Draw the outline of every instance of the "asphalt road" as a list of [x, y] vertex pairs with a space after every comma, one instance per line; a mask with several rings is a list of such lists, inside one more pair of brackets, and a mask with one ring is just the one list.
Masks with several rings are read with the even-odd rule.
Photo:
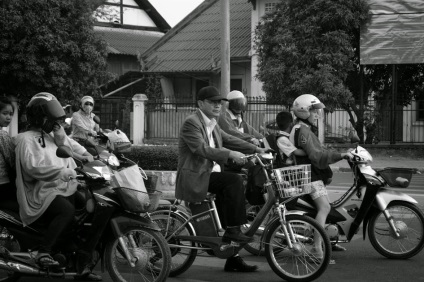
[[[377, 281], [391, 282], [404, 281], [413, 281], [415, 282], [424, 281], [424, 250], [413, 258], [406, 260], [391, 260], [384, 257], [375, 251], [367, 238], [363, 241], [362, 234], [362, 229], [349, 243], [343, 245], [348, 249], [346, 252], [333, 252], [333, 257], [335, 264], [329, 266], [327, 270], [317, 281], [325, 282], [334, 281], [346, 281], [350, 282]], [[223, 271], [225, 260], [212, 257], [204, 253], [198, 255], [193, 265], [189, 270], [177, 277], [167, 279], [167, 281], [174, 282], [222, 282], [227, 281], [236, 282], [240, 281], [247, 282], [253, 282], [262, 281], [266, 282], [283, 281], [271, 269], [268, 264], [265, 257], [259, 256], [254, 256], [242, 250], [241, 254], [248, 264], [255, 264], [259, 266], [259, 271], [252, 273], [229, 273]], [[351, 173], [344, 172], [334, 174], [333, 183], [328, 187], [330, 199], [334, 200], [341, 196], [352, 184], [352, 177]], [[409, 188], [399, 190], [411, 196], [419, 202], [419, 206], [424, 210], [424, 175], [414, 175]], [[23, 278], [20, 281], [32, 282], [37, 281], [68, 281], [57, 279], [45, 279]], [[108, 282], [112, 281], [107, 273], [102, 273], [103, 281]]]

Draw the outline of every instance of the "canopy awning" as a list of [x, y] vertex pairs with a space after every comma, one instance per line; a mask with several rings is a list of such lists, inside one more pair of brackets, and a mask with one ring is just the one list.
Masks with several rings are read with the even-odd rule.
[[369, 23], [361, 29], [360, 44], [360, 62], [362, 65], [373, 64], [411, 64], [424, 63], [424, 0], [370, 0], [370, 7], [371, 19]]

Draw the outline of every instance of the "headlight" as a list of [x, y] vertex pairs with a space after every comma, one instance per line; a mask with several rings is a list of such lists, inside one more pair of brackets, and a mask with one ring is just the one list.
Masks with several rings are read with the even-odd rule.
[[117, 157], [113, 155], [112, 155], [108, 157], [107, 162], [110, 165], [115, 166], [119, 166], [120, 164], [120, 163]]

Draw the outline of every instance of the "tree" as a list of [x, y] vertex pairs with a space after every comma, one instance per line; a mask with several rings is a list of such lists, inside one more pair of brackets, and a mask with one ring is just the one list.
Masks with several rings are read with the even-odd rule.
[[[304, 93], [312, 93], [325, 103], [328, 110], [339, 108], [350, 110], [350, 106], [355, 104], [355, 95], [351, 92], [357, 92], [359, 88], [350, 87], [349, 81], [355, 76], [359, 76], [359, 37], [360, 25], [367, 21], [369, 9], [366, 0], [305, 0], [301, 1], [293, 0], [286, 0], [280, 2], [272, 13], [266, 14], [257, 27], [255, 41], [259, 56], [258, 77], [263, 83], [263, 89], [266, 93], [268, 100], [290, 106], [296, 97]], [[357, 85], [359, 80], [355, 80]]]
[[63, 104], [85, 95], [97, 95], [99, 85], [110, 79], [111, 75], [106, 70], [107, 65], [106, 60], [107, 55], [106, 43], [95, 35], [93, 28], [94, 21], [93, 14], [94, 9], [103, 1], [87, 0], [16, 0], [10, 1], [0, 0], [0, 72], [0, 92], [18, 97], [22, 106], [35, 94], [42, 91], [52, 92]]

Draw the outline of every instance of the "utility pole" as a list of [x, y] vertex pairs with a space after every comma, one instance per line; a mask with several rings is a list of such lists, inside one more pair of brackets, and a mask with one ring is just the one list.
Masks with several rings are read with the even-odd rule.
[[221, 0], [221, 23], [222, 21], [221, 28], [221, 96], [222, 94], [225, 98], [230, 91], [230, 30], [230, 15], [229, 0]]

